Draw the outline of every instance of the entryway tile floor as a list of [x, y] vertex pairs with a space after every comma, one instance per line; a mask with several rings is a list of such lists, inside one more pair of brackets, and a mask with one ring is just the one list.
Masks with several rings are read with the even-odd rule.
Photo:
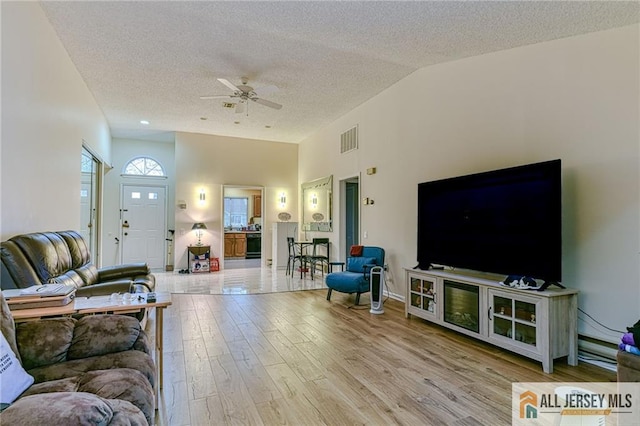
[[312, 281], [310, 272], [300, 278], [300, 271], [295, 271], [293, 276], [285, 274], [285, 270], [274, 270], [270, 267], [258, 267], [224, 269], [216, 272], [180, 274], [176, 271], [168, 272], [154, 272], [156, 279], [156, 292], [163, 292], [197, 294], [250, 294], [271, 293], [289, 291], [321, 289], [326, 288], [323, 275], [317, 273]]

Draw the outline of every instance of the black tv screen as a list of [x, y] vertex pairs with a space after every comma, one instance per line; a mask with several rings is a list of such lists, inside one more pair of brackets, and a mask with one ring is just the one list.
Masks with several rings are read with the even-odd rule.
[[562, 245], [561, 176], [561, 160], [544, 162], [422, 183], [418, 187], [418, 231], [417, 240], [418, 268], [425, 269], [438, 265], [509, 275], [520, 275], [551, 282], [561, 282]]

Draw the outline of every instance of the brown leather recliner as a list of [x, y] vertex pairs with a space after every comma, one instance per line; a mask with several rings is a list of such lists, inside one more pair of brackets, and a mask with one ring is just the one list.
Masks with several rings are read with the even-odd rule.
[[49, 283], [60, 283], [76, 287], [76, 296], [104, 295], [116, 292], [146, 292], [155, 291], [155, 278], [145, 263], [138, 263], [112, 266], [99, 269], [91, 262], [89, 248], [83, 237], [75, 231], [32, 233], [19, 235], [0, 243], [1, 268], [0, 283], [2, 289], [24, 288]]

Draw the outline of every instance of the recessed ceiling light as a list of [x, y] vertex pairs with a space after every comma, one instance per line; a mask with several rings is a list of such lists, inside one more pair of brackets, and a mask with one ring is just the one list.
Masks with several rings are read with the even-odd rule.
[[240, 124], [240, 121], [235, 121], [234, 124]]
[[269, 125], [265, 125], [265, 128], [269, 129], [272, 127]]
[[209, 118], [206, 117], [200, 117], [200, 120], [205, 121]]
[[140, 123], [144, 125], [148, 125], [151, 123], [147, 120], [140, 120]]

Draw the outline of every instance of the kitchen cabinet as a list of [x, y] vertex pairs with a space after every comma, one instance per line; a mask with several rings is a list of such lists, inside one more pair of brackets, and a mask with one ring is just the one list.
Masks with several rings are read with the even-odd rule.
[[234, 238], [233, 234], [231, 234], [225, 233], [224, 242], [224, 258], [228, 258], [233, 257], [234, 239]]
[[224, 258], [245, 258], [246, 254], [246, 233], [237, 233], [233, 232], [231, 233], [225, 233], [224, 248]]
[[260, 195], [254, 195], [253, 198], [253, 217], [261, 217], [262, 203], [262, 196]]

